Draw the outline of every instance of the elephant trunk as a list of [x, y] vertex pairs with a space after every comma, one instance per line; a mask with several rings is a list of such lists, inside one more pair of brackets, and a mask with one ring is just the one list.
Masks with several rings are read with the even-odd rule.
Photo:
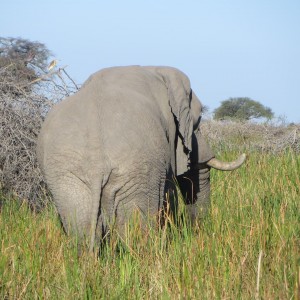
[[194, 223], [196, 219], [202, 218], [207, 212], [209, 208], [210, 204], [210, 169], [213, 168], [224, 171], [228, 171], [233, 170], [241, 166], [245, 160], [245, 154], [242, 154], [238, 159], [232, 162], [223, 162], [213, 158], [205, 163], [199, 163], [184, 176], [184, 179], [179, 182], [184, 183], [180, 185], [180, 186], [186, 201], [187, 206], [186, 206], [188, 214], [191, 219], [192, 223]]
[[177, 177], [179, 185], [186, 202], [188, 214], [193, 222], [198, 218], [204, 216], [208, 209], [210, 204], [210, 169], [213, 168], [224, 171], [230, 171], [238, 168], [245, 162], [246, 155], [242, 154], [237, 160], [230, 162], [223, 162], [215, 158], [213, 153], [209, 146], [204, 139], [199, 130], [193, 137], [193, 151], [191, 157], [191, 167], [189, 171], [184, 174]]
[[[210, 205], [210, 168], [205, 164], [199, 164], [200, 168], [191, 170], [190, 173], [192, 188], [193, 189], [185, 193], [187, 204], [186, 208], [188, 214], [191, 219], [192, 223], [198, 218], [205, 216]], [[191, 184], [190, 187], [191, 189]]]

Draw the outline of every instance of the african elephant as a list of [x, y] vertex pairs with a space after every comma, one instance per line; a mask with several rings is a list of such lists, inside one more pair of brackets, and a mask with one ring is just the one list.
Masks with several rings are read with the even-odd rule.
[[151, 67], [129, 66], [104, 69], [92, 75], [78, 92], [55, 106], [47, 116], [39, 135], [37, 148], [38, 160], [60, 216], [65, 230], [88, 238], [91, 247], [108, 231], [109, 225], [113, 221], [118, 231], [122, 232], [127, 221], [134, 211], [138, 211], [144, 216], [157, 216], [165, 207], [167, 192], [174, 189], [173, 176], [176, 176], [183, 193], [187, 195], [188, 210], [193, 218], [208, 205], [210, 192], [209, 177], [209, 169], [215, 166], [220, 169], [229, 170], [239, 167], [243, 163], [244, 155], [234, 162], [225, 164], [215, 159], [214, 155], [199, 131], [202, 108], [200, 101], [191, 89], [188, 77], [179, 70], [169, 67]]

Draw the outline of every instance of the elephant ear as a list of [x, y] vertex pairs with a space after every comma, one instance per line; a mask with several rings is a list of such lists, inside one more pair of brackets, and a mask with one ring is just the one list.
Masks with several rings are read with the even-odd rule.
[[167, 87], [168, 91], [169, 104], [172, 112], [176, 120], [177, 125], [180, 139], [178, 138], [176, 149], [176, 175], [182, 174], [188, 170], [188, 166], [190, 162], [190, 153], [192, 150], [193, 119], [191, 112], [190, 106], [191, 98], [191, 91], [190, 82], [188, 78], [185, 74], [178, 70], [174, 68], [168, 67], [162, 67], [160, 68], [156, 68], [156, 70], [162, 77]]

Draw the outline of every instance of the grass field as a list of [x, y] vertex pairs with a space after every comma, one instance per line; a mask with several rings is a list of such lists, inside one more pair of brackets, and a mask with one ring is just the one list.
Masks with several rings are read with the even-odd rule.
[[[171, 221], [169, 227], [161, 230], [149, 230], [148, 235], [141, 235], [137, 226], [132, 226], [128, 240], [121, 245], [114, 236], [101, 250], [100, 256], [84, 253], [78, 258], [76, 241], [64, 234], [54, 209], [50, 207], [41, 213], [34, 213], [24, 204], [20, 205], [16, 201], [4, 199], [0, 217], [0, 299], [7, 299], [300, 299], [300, 155], [296, 155], [291, 152], [276, 156], [253, 152], [243, 167], [233, 172], [212, 171], [212, 190], [210, 211], [203, 221], [194, 229], [184, 224], [175, 227]], [[228, 159], [234, 158], [236, 153], [228, 152], [221, 158]]]

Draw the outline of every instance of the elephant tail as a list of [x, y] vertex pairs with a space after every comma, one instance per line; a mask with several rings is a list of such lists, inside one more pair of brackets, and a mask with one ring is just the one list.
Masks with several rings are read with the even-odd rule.
[[98, 216], [98, 214], [100, 207], [101, 191], [101, 187], [98, 195], [93, 193], [92, 200], [91, 215], [90, 232], [89, 251], [91, 253], [93, 252], [95, 244], [96, 232]]
[[106, 183], [107, 183], [108, 179], [109, 176], [103, 176], [99, 178], [98, 177], [96, 182], [95, 182], [91, 192], [92, 192], [92, 199], [91, 212], [90, 217], [91, 215], [90, 230], [90, 231], [89, 252], [92, 253], [94, 249], [95, 245], [96, 233], [98, 218], [100, 209], [100, 205], [102, 193], [102, 190]]

